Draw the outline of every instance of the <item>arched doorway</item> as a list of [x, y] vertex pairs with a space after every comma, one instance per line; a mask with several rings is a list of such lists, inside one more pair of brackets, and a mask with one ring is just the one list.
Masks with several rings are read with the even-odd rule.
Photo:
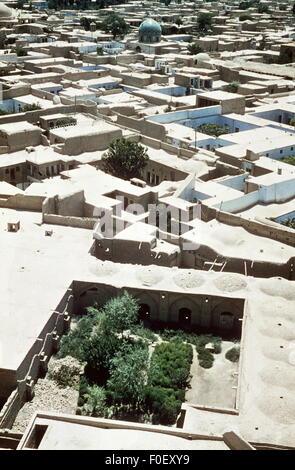
[[182, 328], [189, 327], [191, 326], [191, 318], [192, 314], [191, 309], [183, 307], [185, 308], [180, 308], [178, 314], [178, 319], [179, 323]]
[[144, 303], [140, 303], [139, 306], [139, 313], [138, 311], [139, 320], [144, 322], [144, 323], [148, 321], [149, 323], [150, 319], [150, 307], [148, 304]]
[[234, 316], [232, 313], [228, 312], [223, 312], [220, 314], [220, 318], [219, 323], [220, 328], [230, 330], [228, 329], [232, 329], [234, 324]]

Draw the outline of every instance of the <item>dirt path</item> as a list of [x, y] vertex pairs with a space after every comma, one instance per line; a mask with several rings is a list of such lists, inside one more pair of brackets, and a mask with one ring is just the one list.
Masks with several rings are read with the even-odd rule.
[[191, 387], [186, 393], [186, 401], [192, 403], [196, 404], [226, 408], [235, 408], [236, 389], [238, 381], [238, 363], [233, 363], [225, 358], [225, 352], [235, 344], [228, 341], [222, 341], [222, 353], [214, 355], [215, 360], [212, 368], [208, 369], [205, 369], [199, 366], [199, 362], [197, 357], [197, 353], [194, 346], [194, 356], [191, 371], [192, 378], [190, 383]]

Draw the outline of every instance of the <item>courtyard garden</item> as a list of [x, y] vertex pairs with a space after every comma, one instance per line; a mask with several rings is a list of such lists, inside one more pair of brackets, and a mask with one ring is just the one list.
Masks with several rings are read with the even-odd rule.
[[222, 351], [222, 339], [216, 336], [194, 333], [171, 329], [152, 330], [143, 326], [139, 319], [140, 306], [135, 298], [126, 292], [122, 296], [110, 299], [102, 308], [88, 306], [87, 314], [77, 318], [68, 334], [62, 338], [58, 358], [72, 357], [83, 363], [83, 371], [80, 381], [78, 407], [75, 413], [84, 415], [166, 425], [174, 425], [190, 386], [192, 365], [194, 357], [201, 369], [210, 369], [213, 365], [216, 357]]

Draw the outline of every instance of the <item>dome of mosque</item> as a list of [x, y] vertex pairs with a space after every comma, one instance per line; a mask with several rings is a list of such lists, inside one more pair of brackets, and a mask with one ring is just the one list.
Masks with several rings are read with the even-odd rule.
[[139, 28], [139, 33], [140, 41], [148, 43], [160, 41], [161, 35], [162, 30], [160, 24], [151, 18], [148, 18], [142, 22]]

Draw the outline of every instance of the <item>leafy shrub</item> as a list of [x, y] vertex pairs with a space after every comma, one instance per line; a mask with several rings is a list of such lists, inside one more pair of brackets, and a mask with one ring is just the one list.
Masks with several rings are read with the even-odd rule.
[[105, 305], [103, 309], [104, 314], [105, 318], [105, 323], [106, 329], [115, 332], [122, 332], [127, 329], [130, 329], [132, 325], [134, 325], [138, 318], [138, 314], [139, 306], [138, 301], [126, 291], [125, 291], [123, 295], [119, 297], [111, 298]]
[[112, 141], [108, 148], [107, 152], [103, 153], [102, 159], [103, 169], [113, 175], [129, 181], [130, 178], [141, 177], [141, 174], [148, 162], [149, 158], [147, 151], [142, 145], [124, 138], [120, 138]]
[[195, 55], [204, 51], [202, 47], [195, 43], [192, 43], [187, 46], [188, 53], [191, 55]]
[[217, 137], [223, 134], [229, 133], [228, 132], [228, 127], [224, 126], [220, 126], [215, 124], [209, 123], [205, 123], [197, 127], [197, 130], [205, 134]]
[[295, 229], [295, 218], [293, 217], [289, 218], [288, 218], [282, 222], [281, 223], [281, 224], [293, 229]]
[[152, 420], [153, 424], [157, 424], [170, 425], [174, 424], [180, 411], [181, 405], [184, 398], [184, 391], [176, 391], [170, 388], [156, 387], [151, 386], [146, 388], [146, 405], [149, 411], [151, 411], [153, 414]]
[[204, 348], [200, 348], [198, 351], [198, 355], [199, 365], [202, 367], [207, 369], [212, 367], [214, 362], [214, 357], [212, 353], [208, 350]]
[[[149, 382], [151, 385], [163, 387], [170, 387], [176, 389], [186, 387], [189, 378], [190, 366], [193, 356], [193, 351], [191, 345], [182, 343], [162, 343], [156, 345], [154, 352], [152, 356], [149, 377]], [[181, 374], [177, 375], [175, 370], [181, 370]]]
[[229, 85], [224, 86], [224, 90], [228, 92], [235, 93], [238, 91], [238, 88], [240, 84], [241, 83], [237, 81], [233, 81], [228, 84]]
[[182, 401], [184, 400], [185, 392], [190, 376], [190, 366], [193, 356], [193, 351], [191, 345], [182, 343], [162, 343], [156, 345], [152, 356], [148, 378], [148, 385], [146, 388], [146, 403], [147, 407], [153, 414], [152, 420], [154, 424], [170, 425], [175, 423], [180, 410]]
[[210, 334], [205, 334], [187, 333], [182, 330], [164, 329], [160, 334], [161, 338], [168, 341], [175, 343], [179, 343], [186, 342], [196, 346], [197, 351], [203, 349], [207, 343], [212, 343], [214, 346], [214, 354], [217, 354], [221, 352], [221, 348], [222, 338], [220, 337], [214, 336]]
[[103, 387], [99, 387], [96, 385], [92, 386], [88, 386], [85, 394], [84, 395], [84, 403], [81, 409], [81, 414], [83, 415], [99, 417], [105, 417], [107, 409], [106, 402], [106, 393]]
[[90, 384], [85, 376], [82, 376], [80, 380], [79, 394], [78, 405], [78, 406], [82, 406], [84, 404], [85, 400], [85, 398], [84, 398], [87, 392], [87, 390]]
[[239, 18], [239, 21], [243, 22], [244, 21], [250, 20], [251, 22], [253, 19], [254, 18], [250, 15], [245, 13], [246, 14], [241, 14]]
[[236, 346], [227, 351], [225, 355], [226, 359], [230, 360], [232, 362], [238, 362], [240, 355], [240, 347], [236, 347]]
[[54, 125], [55, 127], [60, 126], [73, 125], [77, 124], [77, 120], [76, 119], [71, 117], [65, 116], [65, 117], [57, 119], [54, 123]]
[[134, 408], [138, 407], [144, 399], [144, 393], [148, 363], [148, 347], [140, 345], [132, 346], [127, 344], [122, 347], [120, 351], [116, 353], [110, 364], [110, 378], [107, 383], [108, 392], [110, 397], [114, 403], [122, 405], [130, 405]]
[[36, 110], [40, 110], [41, 108], [41, 106], [35, 103], [31, 104], [27, 104], [23, 106], [22, 105], [21, 112], [27, 112]]
[[155, 334], [148, 328], [146, 328], [144, 327], [142, 321], [139, 325], [135, 325], [131, 327], [131, 334], [136, 335], [153, 342], [157, 340], [157, 338]]
[[103, 382], [107, 379], [109, 374], [110, 362], [121, 347], [121, 343], [118, 337], [111, 333], [106, 334], [96, 334], [92, 336], [86, 341], [84, 342], [83, 351], [83, 357], [87, 364], [85, 371], [86, 374], [89, 379], [95, 382]]
[[[285, 157], [281, 159], [282, 162], [287, 163], [291, 165], [295, 165], [295, 155], [290, 155], [292, 156]], [[294, 123], [295, 125], [295, 120]]]
[[66, 335], [62, 337], [60, 345], [60, 349], [57, 355], [58, 359], [69, 355], [78, 359], [78, 360], [85, 361], [85, 347], [89, 339], [95, 322], [95, 318], [94, 314], [89, 314], [84, 316], [80, 319], [72, 330]]

